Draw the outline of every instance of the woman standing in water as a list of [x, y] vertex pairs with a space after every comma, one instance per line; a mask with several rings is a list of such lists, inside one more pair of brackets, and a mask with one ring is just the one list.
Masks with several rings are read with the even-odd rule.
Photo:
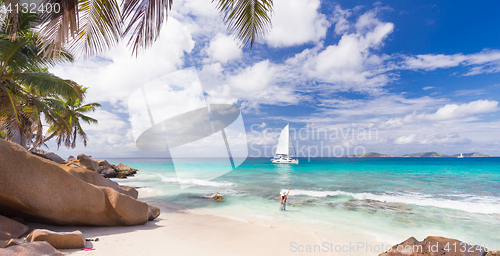
[[281, 191], [280, 196], [281, 194], [280, 199], [280, 203], [281, 203], [280, 207], [280, 211], [286, 211], [286, 203], [287, 197], [289, 193], [291, 188], [289, 188], [287, 192], [284, 190]]

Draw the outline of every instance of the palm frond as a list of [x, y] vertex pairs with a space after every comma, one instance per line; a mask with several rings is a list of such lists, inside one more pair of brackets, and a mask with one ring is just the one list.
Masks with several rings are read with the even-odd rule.
[[101, 107], [101, 104], [97, 103], [90, 103], [79, 107], [74, 111], [78, 112], [83, 113], [91, 111], [94, 112], [97, 107]]
[[79, 17], [78, 4], [78, 0], [44, 0], [42, 3], [46, 5], [49, 4], [53, 6], [57, 3], [61, 8], [61, 12], [44, 12], [38, 16], [39, 23], [44, 25], [40, 31], [41, 37], [44, 39], [40, 39], [39, 42], [45, 49], [44, 56], [51, 56], [58, 58], [63, 50], [65, 45], [70, 42], [72, 38], [74, 38], [78, 31]]
[[223, 15], [223, 20], [231, 34], [236, 38], [241, 41], [243, 47], [252, 48], [254, 43], [261, 37], [262, 37], [268, 32], [271, 27], [271, 16], [273, 9], [273, 0], [218, 0], [217, 8]]
[[[12, 12], [7, 12], [6, 20], [5, 20], [4, 24], [6, 27], [10, 27], [11, 29], [10, 31], [6, 31], [13, 39], [17, 38], [17, 35], [19, 23], [19, 19], [18, 18], [19, 14], [18, 12], [10, 11]], [[4, 4], [7, 5], [14, 6], [17, 4], [19, 4], [20, 0], [4, 0]]]
[[95, 119], [85, 115], [81, 114], [80, 116], [79, 114], [80, 119], [82, 119], [85, 123], [90, 124], [98, 124], [98, 120]]
[[168, 12], [171, 8], [173, 0], [124, 0], [123, 9], [124, 7], [122, 20], [128, 22], [128, 23], [122, 37], [130, 36], [128, 43], [128, 45], [132, 45], [132, 54], [138, 55], [138, 50], [150, 47], [158, 38], [163, 24], [168, 16]]
[[82, 95], [80, 88], [80, 86], [73, 81], [59, 78], [53, 74], [46, 72], [26, 72], [13, 75], [20, 83], [27, 87], [35, 87], [39, 94], [44, 95], [61, 95], [64, 97], [71, 97], [81, 99]]
[[70, 48], [78, 51], [82, 51], [87, 56], [96, 54], [115, 46], [120, 41], [122, 33], [122, 21], [119, 6], [116, 0], [80, 0], [79, 2], [81, 18], [80, 19], [80, 24], [77, 35]]

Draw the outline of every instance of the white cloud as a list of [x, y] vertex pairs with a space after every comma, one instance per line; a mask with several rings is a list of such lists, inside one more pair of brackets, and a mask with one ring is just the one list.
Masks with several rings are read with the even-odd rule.
[[432, 86], [428, 86], [421, 89], [425, 90], [429, 90], [434, 88], [436, 88]]
[[351, 15], [352, 14], [350, 10], [343, 10], [340, 6], [339, 4], [335, 7], [333, 20], [335, 23], [335, 33], [339, 35], [341, 35], [346, 32], [348, 32], [351, 27], [351, 26], [348, 20], [347, 20]]
[[330, 25], [325, 16], [326, 15], [320, 13], [319, 10], [321, 4], [320, 0], [274, 0], [274, 13], [272, 17], [272, 22], [273, 26], [270, 32], [265, 39], [267, 43], [273, 47], [283, 47], [297, 45], [312, 42], [316, 42], [325, 37], [327, 29]]
[[426, 55], [418, 55], [414, 57], [406, 57], [405, 63], [408, 69], [413, 69], [434, 70], [440, 68], [446, 68], [455, 67], [459, 65], [466, 60], [465, 56], [461, 54], [450, 55], [438, 54], [428, 54]]
[[480, 52], [466, 55], [461, 53], [451, 55], [439, 54], [425, 54], [406, 57], [403, 63], [403, 67], [407, 69], [418, 70], [420, 69], [429, 71], [441, 68], [448, 68], [462, 66], [467, 66], [471, 69], [464, 75], [475, 75], [485, 73], [493, 73], [500, 72], [500, 50], [484, 50]]
[[[90, 154], [97, 158], [113, 156], [122, 156], [125, 154], [132, 152], [137, 151], [134, 140], [130, 131], [130, 125], [115, 114], [99, 107], [95, 112], [86, 114], [98, 120], [98, 125], [82, 123], [82, 127], [88, 136], [88, 146], [84, 147], [82, 142], [78, 141], [75, 149], [68, 149], [62, 146], [57, 153], [64, 157], [71, 155], [77, 156], [80, 153]], [[47, 144], [50, 150], [58, 149], [54, 140], [51, 140]]]
[[219, 33], [211, 40], [209, 46], [207, 50], [208, 55], [210, 56], [212, 60], [217, 61], [223, 63], [240, 58], [242, 54], [242, 52], [234, 38], [221, 33]]
[[280, 76], [283, 72], [280, 67], [273, 64], [268, 60], [264, 60], [256, 63], [252, 66], [237, 70], [231, 74], [225, 75], [221, 74], [221, 69], [216, 65], [204, 66], [201, 76], [204, 81], [208, 77], [219, 79], [221, 86], [215, 85], [206, 91], [208, 95], [208, 99], [211, 103], [228, 102], [235, 103], [242, 100], [241, 106], [245, 109], [258, 109], [260, 104], [284, 105], [291, 104], [296, 104], [299, 100], [293, 87], [289, 84], [286, 87], [278, 84]]
[[[332, 83], [329, 87], [338, 90], [345, 90], [366, 91], [386, 85], [391, 79], [391, 75], [386, 73], [389, 69], [384, 65], [384, 61], [389, 57], [375, 54], [375, 50], [379, 49], [388, 35], [392, 33], [394, 26], [392, 23], [382, 22], [375, 17], [378, 10], [371, 10], [360, 16], [354, 26], [356, 30], [352, 33], [348, 33], [347, 28], [346, 19], [338, 18], [337, 21], [342, 23], [338, 30], [344, 32], [337, 45], [330, 45], [325, 48], [317, 47], [311, 49], [307, 49], [288, 60], [287, 64], [294, 66], [310, 78], [321, 82]], [[340, 8], [336, 8], [336, 12], [341, 12]]]
[[414, 142], [417, 135], [415, 134], [410, 134], [412, 135], [398, 137], [394, 142], [396, 144], [408, 144]]
[[130, 50], [125, 43], [120, 44], [117, 48], [111, 50], [106, 53], [94, 58], [86, 60], [80, 60], [71, 65], [60, 65], [50, 71], [61, 77], [73, 80], [84, 86], [90, 87], [87, 97], [88, 101], [105, 102], [110, 102], [114, 104], [121, 104], [124, 108], [129, 95], [141, 85], [146, 83], [158, 77], [176, 70], [184, 64], [184, 54], [191, 51], [195, 45], [190, 34], [185, 27], [180, 24], [177, 20], [170, 18], [167, 24], [162, 30], [161, 38], [155, 43], [153, 47], [147, 50], [144, 54], [140, 54], [137, 58], [131, 56]]
[[[97, 126], [85, 128], [91, 141], [87, 149], [79, 145], [76, 150], [63, 152], [92, 152], [101, 156], [120, 156], [140, 154], [135, 146], [127, 118], [125, 106], [128, 97], [137, 87], [165, 74], [185, 67], [185, 59], [197, 66], [200, 79], [209, 103], [237, 103], [245, 111], [258, 111], [261, 104], [276, 106], [305, 104], [315, 109], [305, 115], [287, 113], [282, 116], [268, 116], [267, 119], [281, 119], [292, 122], [313, 122], [319, 126], [332, 127], [345, 127], [353, 129], [372, 127], [377, 129], [378, 139], [366, 141], [353, 139], [333, 142], [339, 145], [364, 145], [368, 151], [375, 150], [386, 153], [406, 151], [411, 152], [445, 149], [449, 151], [456, 150], [456, 145], [499, 145], [500, 140], [498, 136], [499, 122], [481, 122], [479, 114], [490, 113], [498, 110], [498, 101], [479, 100], [464, 104], [454, 103], [449, 99], [433, 97], [410, 98], [404, 93], [392, 94], [382, 88], [398, 78], [398, 69], [431, 70], [461, 66], [470, 68], [468, 75], [500, 71], [500, 50], [487, 50], [474, 54], [425, 54], [413, 56], [385, 55], [379, 51], [394, 30], [394, 24], [377, 18], [378, 7], [358, 16], [360, 8], [344, 10], [337, 5], [330, 20], [335, 26], [334, 30], [339, 42], [324, 46], [327, 29], [330, 25], [320, 10], [320, 0], [286, 0], [275, 1], [274, 28], [264, 42], [275, 48], [313, 43], [313, 47], [307, 49], [284, 61], [267, 56], [273, 50], [267, 52], [253, 51], [247, 54], [236, 47], [238, 43], [226, 36], [227, 32], [213, 2], [202, 0], [179, 0], [176, 4], [158, 42], [138, 59], [130, 58], [130, 50], [124, 44], [97, 58], [82, 60], [71, 66], [59, 66], [51, 71], [62, 77], [72, 79], [90, 88], [87, 100], [92, 102], [111, 103], [114, 108], [107, 107], [91, 115], [97, 117], [101, 123]], [[343, 98], [334, 93], [339, 91], [353, 91], [357, 93], [356, 99]], [[261, 126], [267, 128], [273, 126], [271, 122]], [[165, 152], [157, 152], [160, 157]], [[429, 90], [430, 86], [421, 89]]]
[[499, 110], [498, 105], [498, 101], [481, 100], [477, 100], [459, 105], [455, 104], [448, 104], [438, 109], [435, 113], [431, 114], [421, 114], [417, 115], [415, 114], [405, 117], [405, 120], [411, 121], [414, 120], [423, 120], [438, 121], [449, 120], [468, 117], [472, 116], [476, 114], [481, 114], [486, 113], [495, 112]]

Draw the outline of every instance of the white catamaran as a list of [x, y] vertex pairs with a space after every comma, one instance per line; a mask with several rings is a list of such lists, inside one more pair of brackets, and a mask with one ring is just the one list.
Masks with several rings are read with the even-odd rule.
[[273, 164], [277, 164], [281, 163], [288, 164], [298, 164], [298, 159], [293, 159], [289, 157], [289, 124], [287, 124], [281, 133], [278, 141], [278, 145], [276, 150], [275, 157], [271, 160]]

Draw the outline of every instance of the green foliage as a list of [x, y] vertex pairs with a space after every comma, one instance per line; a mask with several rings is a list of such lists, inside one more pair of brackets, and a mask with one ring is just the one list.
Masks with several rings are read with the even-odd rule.
[[[106, 50], [116, 45], [120, 40], [127, 38], [132, 48], [132, 54], [151, 46], [159, 37], [160, 31], [167, 18], [174, 0], [65, 0], [45, 0], [44, 3], [59, 4], [61, 8], [60, 13], [46, 12], [40, 15], [37, 21], [41, 26], [41, 33], [46, 39], [47, 50], [46, 55], [59, 54], [63, 46], [70, 44], [72, 49], [90, 55]], [[271, 16], [273, 9], [273, 0], [217, 0], [217, 8], [223, 17], [224, 22], [234, 37], [240, 41], [242, 46], [251, 48], [256, 40], [266, 34], [271, 26]], [[15, 12], [10, 12], [9, 16], [13, 21], [13, 31], [17, 28]]]
[[[34, 15], [20, 13], [15, 18], [19, 19], [17, 23], [7, 19], [2, 20], [0, 24], [0, 130], [4, 130], [4, 138], [25, 146], [32, 145], [36, 147], [44, 142], [42, 119], [54, 129], [61, 131], [56, 135], [72, 133], [74, 122], [67, 120], [68, 116], [55, 107], [53, 101], [60, 100], [74, 102], [81, 102], [86, 90], [73, 81], [60, 78], [48, 72], [49, 68], [59, 63], [73, 61], [72, 55], [62, 49], [59, 55], [47, 54], [47, 49], [42, 42], [43, 40], [36, 32], [32, 26], [36, 18]], [[69, 144], [74, 148], [74, 142]], [[79, 134], [85, 134], [81, 130]], [[12, 24], [17, 24], [15, 28]]]

